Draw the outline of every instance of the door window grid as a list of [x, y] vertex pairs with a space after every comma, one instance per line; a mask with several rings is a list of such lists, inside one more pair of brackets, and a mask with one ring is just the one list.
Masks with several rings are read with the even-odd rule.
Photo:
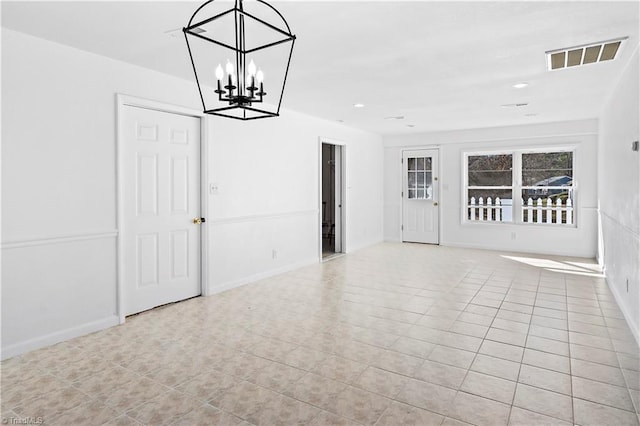
[[420, 199], [427, 200], [432, 199], [432, 182], [433, 178], [432, 173], [432, 157], [408, 157], [407, 169], [408, 167], [407, 176], [408, 182], [407, 186], [408, 196], [409, 199]]
[[[575, 225], [574, 203], [575, 191], [573, 183], [573, 151], [565, 150], [534, 152], [527, 150], [486, 154], [480, 153], [464, 153], [465, 176], [464, 191], [466, 201], [463, 216], [463, 222], [503, 222]], [[513, 202], [514, 194], [520, 194], [520, 201]], [[509, 181], [511, 185], [503, 185]]]

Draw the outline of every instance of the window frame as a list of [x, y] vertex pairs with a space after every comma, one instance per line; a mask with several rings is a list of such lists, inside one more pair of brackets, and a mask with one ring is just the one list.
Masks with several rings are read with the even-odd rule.
[[[462, 150], [462, 182], [461, 205], [461, 224], [465, 225], [474, 226], [481, 224], [497, 225], [534, 226], [576, 228], [578, 224], [578, 185], [576, 161], [577, 147], [573, 145], [563, 145], [555, 146], [551, 145], [542, 147], [511, 148], [478, 150]], [[556, 152], [568, 152], [572, 153], [572, 218], [572, 224], [560, 223], [540, 223], [523, 221], [523, 204], [514, 201], [518, 198], [522, 199], [522, 192], [525, 186], [522, 181], [522, 155], [534, 153], [553, 153]], [[512, 188], [512, 221], [507, 222], [499, 221], [469, 220], [468, 215], [469, 202], [468, 197], [468, 190], [477, 187], [468, 185], [469, 172], [468, 163], [470, 156], [481, 156], [485, 155], [512, 155], [512, 181], [510, 187], [502, 186], [493, 186], [487, 188], [506, 189]]]

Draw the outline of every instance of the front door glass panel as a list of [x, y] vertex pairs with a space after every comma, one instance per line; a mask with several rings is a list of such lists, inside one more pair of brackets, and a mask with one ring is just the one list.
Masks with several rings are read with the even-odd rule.
[[408, 199], [419, 199], [428, 200], [432, 199], [433, 194], [432, 187], [432, 157], [413, 157], [408, 159], [407, 177], [408, 187]]

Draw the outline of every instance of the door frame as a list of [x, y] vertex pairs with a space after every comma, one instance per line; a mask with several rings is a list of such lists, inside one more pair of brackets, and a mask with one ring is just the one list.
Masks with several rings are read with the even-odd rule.
[[[133, 96], [117, 93], [116, 98], [116, 218], [117, 240], [116, 258], [117, 280], [117, 293], [116, 306], [120, 324], [125, 323], [124, 261], [124, 235], [126, 231], [124, 224], [124, 187], [123, 146], [125, 138], [123, 131], [124, 107], [135, 107], [174, 114], [189, 116], [200, 119], [200, 214], [208, 219], [208, 203], [207, 192], [208, 172], [207, 166], [208, 150], [208, 144], [203, 142], [208, 140], [209, 126], [204, 114], [200, 111], [180, 106]], [[200, 227], [200, 280], [201, 296], [210, 295], [209, 287], [207, 257], [208, 249], [208, 221]]]
[[322, 178], [322, 145], [327, 144], [341, 147], [340, 171], [341, 171], [340, 185], [341, 195], [341, 206], [340, 222], [341, 226], [340, 233], [340, 237], [341, 253], [346, 253], [346, 208], [347, 204], [346, 179], [346, 142], [321, 136], [318, 140], [318, 225], [317, 236], [318, 234], [318, 254], [319, 262], [323, 263], [322, 250], [322, 187], [323, 183]]
[[399, 188], [398, 193], [401, 194], [399, 210], [399, 218], [401, 227], [400, 232], [400, 242], [404, 243], [403, 236], [404, 206], [404, 170], [403, 157], [405, 151], [428, 150], [433, 150], [437, 151], [438, 159], [438, 182], [437, 180], [438, 198], [438, 243], [434, 245], [442, 245], [443, 230], [442, 225], [442, 200], [443, 196], [442, 191], [442, 175], [443, 171], [442, 166], [442, 159], [440, 145], [428, 145], [426, 146], [405, 146], [400, 148], [399, 152], [400, 174]]

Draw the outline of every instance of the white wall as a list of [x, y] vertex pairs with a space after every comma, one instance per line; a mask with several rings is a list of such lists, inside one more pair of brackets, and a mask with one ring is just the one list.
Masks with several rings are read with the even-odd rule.
[[602, 234], [600, 238], [602, 242], [600, 262], [604, 265], [606, 279], [636, 338], [640, 342], [640, 182], [640, 153], [631, 151], [631, 142], [639, 140], [640, 117], [639, 60], [638, 46], [621, 78], [605, 104], [600, 119], [598, 147], [599, 169], [599, 208]]
[[[386, 240], [397, 241], [401, 239], [401, 150], [405, 148], [426, 147], [440, 147], [440, 207], [441, 229], [440, 242], [444, 245], [524, 252], [590, 257], [595, 257], [597, 245], [597, 195], [596, 162], [597, 120], [582, 121], [496, 128], [475, 129], [421, 134], [406, 136], [390, 136], [384, 138], [385, 151], [384, 166], [385, 175], [384, 218], [384, 236]], [[576, 199], [576, 227], [548, 227], [541, 225], [482, 223], [462, 223], [462, 201], [463, 181], [462, 156], [465, 151], [476, 151], [521, 148], [550, 147], [555, 146], [576, 146], [575, 181], [578, 185]]]
[[[116, 324], [116, 253], [115, 94], [120, 93], [198, 109], [198, 95], [194, 83], [2, 28], [2, 358]], [[347, 142], [347, 251], [382, 240], [382, 176], [374, 172], [382, 167], [381, 137], [290, 111], [283, 111], [283, 117], [247, 123], [209, 117], [209, 182], [219, 184], [219, 195], [209, 195], [209, 291], [217, 291], [318, 259], [318, 151], [319, 135]], [[272, 249], [278, 250], [278, 259], [272, 259]]]
[[[346, 142], [346, 253], [382, 240], [382, 174], [378, 172], [382, 166], [383, 151], [380, 137], [297, 113], [288, 111], [275, 120], [260, 120], [249, 122], [216, 119], [211, 156], [210, 181], [218, 185], [219, 193], [210, 197], [211, 267], [213, 272], [210, 283], [213, 292], [258, 278], [271, 273], [318, 260], [320, 239], [319, 172], [320, 136]], [[277, 260], [272, 257], [273, 249], [277, 251]]]

